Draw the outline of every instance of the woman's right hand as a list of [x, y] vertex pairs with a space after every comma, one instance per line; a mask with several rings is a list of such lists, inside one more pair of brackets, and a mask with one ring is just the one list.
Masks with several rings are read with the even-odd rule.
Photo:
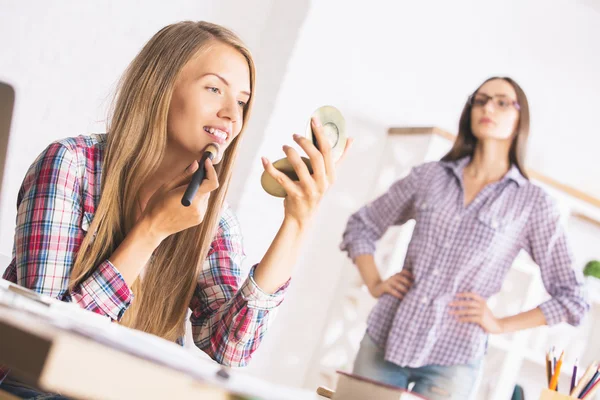
[[148, 227], [148, 233], [160, 242], [172, 234], [200, 224], [203, 220], [207, 209], [210, 193], [219, 187], [218, 177], [210, 159], [206, 159], [206, 177], [201, 184], [190, 206], [186, 207], [181, 204], [182, 197], [194, 173], [199, 167], [198, 162], [194, 161], [184, 172], [172, 181], [161, 186], [153, 195], [148, 202], [143, 212], [142, 217]]
[[402, 299], [412, 286], [414, 281], [412, 273], [408, 270], [403, 269], [402, 271], [393, 275], [387, 279], [379, 282], [368, 289], [373, 297], [378, 298], [385, 293], [389, 294], [399, 299]]

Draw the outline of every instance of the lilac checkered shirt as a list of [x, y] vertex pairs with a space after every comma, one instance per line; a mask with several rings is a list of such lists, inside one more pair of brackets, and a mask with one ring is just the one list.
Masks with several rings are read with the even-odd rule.
[[367, 332], [376, 343], [385, 350], [385, 359], [401, 366], [418, 367], [426, 365], [458, 365], [475, 361], [484, 355], [488, 336], [478, 324], [458, 322], [449, 312], [448, 304], [460, 292], [474, 292], [486, 299], [500, 291], [504, 278], [520, 250], [525, 250], [540, 267], [543, 282], [551, 298], [539, 306], [550, 326], [560, 322], [578, 325], [589, 308], [583, 294], [582, 276], [572, 268], [573, 259], [557, 208], [551, 198], [540, 188], [531, 183], [513, 166], [502, 180], [485, 187], [466, 208], [463, 204], [463, 169], [471, 159], [464, 158], [455, 162], [431, 162], [414, 168], [408, 176], [394, 183], [386, 193], [351, 216], [340, 247], [353, 259], [359, 255], [375, 253], [375, 243], [390, 226], [403, 224], [411, 219], [417, 220], [403, 267], [411, 270], [415, 278], [414, 284], [402, 301], [388, 294], [382, 296], [369, 316]]

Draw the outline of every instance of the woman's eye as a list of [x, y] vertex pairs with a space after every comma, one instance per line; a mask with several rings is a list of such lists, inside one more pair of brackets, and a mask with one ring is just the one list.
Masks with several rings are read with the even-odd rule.
[[238, 101], [239, 106], [243, 108], [245, 107], [247, 103], [242, 101]]
[[220, 92], [218, 88], [214, 87], [208, 87], [208, 90], [214, 93], [218, 93]]

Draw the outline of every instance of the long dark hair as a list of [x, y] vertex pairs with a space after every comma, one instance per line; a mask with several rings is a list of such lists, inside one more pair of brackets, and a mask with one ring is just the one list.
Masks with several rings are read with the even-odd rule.
[[[512, 85], [517, 95], [517, 101], [520, 106], [520, 116], [519, 120], [509, 153], [509, 160], [512, 165], [516, 165], [519, 170], [524, 177], [529, 178], [524, 168], [525, 156], [530, 124], [529, 108], [527, 98], [521, 87], [512, 79], [508, 77], [493, 77], [488, 79], [479, 86], [473, 94], [474, 96], [484, 84], [492, 80], [500, 79], [505, 81]], [[477, 139], [474, 135], [471, 129], [471, 114], [472, 106], [468, 100], [463, 109], [460, 120], [459, 125], [458, 135], [451, 150], [440, 160], [445, 161], [454, 161], [467, 156], [473, 156], [477, 143]]]

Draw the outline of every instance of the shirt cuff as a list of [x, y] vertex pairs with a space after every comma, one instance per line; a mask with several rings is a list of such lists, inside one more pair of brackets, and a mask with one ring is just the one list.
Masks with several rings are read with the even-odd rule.
[[550, 326], [555, 325], [562, 322], [567, 322], [567, 313], [563, 305], [555, 298], [552, 298], [539, 305], [540, 310], [541, 310], [546, 320], [547, 325]]
[[257, 284], [254, 279], [254, 273], [256, 265], [252, 267], [252, 268], [247, 279], [243, 284], [240, 289], [241, 294], [243, 299], [247, 302], [247, 306], [250, 308], [266, 310], [274, 309], [280, 305], [284, 298], [284, 295], [288, 288], [291, 280], [291, 278], [284, 284], [278, 288], [276, 292], [272, 294], [269, 294], [263, 291]]
[[341, 245], [342, 250], [346, 250], [348, 254], [348, 257], [354, 261], [359, 255], [368, 254], [374, 254], [375, 250], [375, 246], [372, 243], [364, 241], [357, 241]]
[[133, 300], [133, 293], [116, 267], [110, 261], [106, 260], [98, 266], [92, 275], [81, 284], [81, 289], [91, 297], [96, 305], [108, 316], [115, 321], [120, 319]]
[[11, 370], [7, 367], [0, 365], [0, 386], [4, 380], [8, 375], [10, 371]]

